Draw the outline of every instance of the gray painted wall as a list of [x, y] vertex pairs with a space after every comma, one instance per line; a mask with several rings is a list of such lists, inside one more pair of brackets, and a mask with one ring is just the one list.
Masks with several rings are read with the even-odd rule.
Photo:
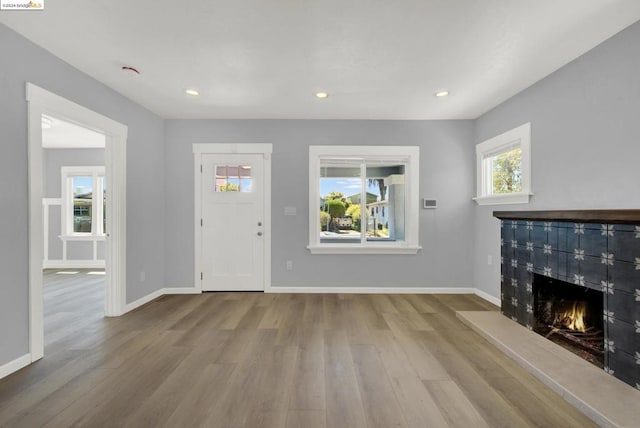
[[[474, 275], [476, 287], [496, 297], [500, 295], [499, 273], [499, 222], [491, 216], [494, 210], [640, 208], [640, 59], [640, 24], [636, 23], [561, 69], [476, 120], [475, 143], [481, 142], [530, 120], [532, 127], [532, 179], [534, 196], [530, 204], [476, 207], [475, 212], [475, 252]], [[492, 255], [495, 263], [489, 267], [487, 263], [487, 255]]]
[[[469, 121], [318, 121], [293, 120], [168, 120], [165, 125], [166, 251], [166, 281], [168, 286], [193, 286], [194, 242], [193, 218], [194, 212], [192, 143], [268, 142], [273, 144], [272, 171], [272, 286], [385, 286], [468, 287], [472, 286], [473, 216], [472, 191], [475, 179], [473, 161], [469, 154], [473, 149], [473, 123]], [[424, 249], [415, 255], [311, 255], [308, 250], [308, 145], [420, 145], [421, 166], [420, 197], [438, 198], [439, 208], [435, 210], [420, 210], [420, 242]], [[297, 216], [284, 216], [284, 206], [296, 206]], [[293, 260], [293, 271], [285, 271], [285, 260]]]
[[[27, 104], [25, 98], [25, 83], [30, 82], [122, 123], [129, 127], [127, 155], [127, 233], [127, 270], [128, 286], [127, 301], [132, 301], [164, 286], [164, 235], [160, 232], [164, 229], [163, 154], [163, 120], [28, 41], [0, 23], [0, 56], [3, 60], [0, 74], [0, 201], [3, 208], [0, 212], [0, 269], [1, 274], [0, 296], [0, 366], [28, 353], [28, 229], [27, 154]], [[147, 274], [145, 283], [138, 282], [140, 270], [145, 270]]]
[[[499, 296], [499, 223], [490, 215], [494, 209], [636, 208], [640, 202], [639, 182], [640, 148], [637, 122], [640, 112], [640, 24], [636, 24], [475, 121], [306, 121], [258, 120], [163, 120], [0, 25], [0, 57], [20, 60], [3, 62], [0, 78], [0, 201], [5, 209], [0, 212], [0, 344], [0, 366], [28, 352], [28, 312], [27, 155], [25, 82], [29, 81], [129, 126], [127, 179], [128, 225], [128, 303], [164, 286], [189, 286], [193, 284], [193, 166], [192, 143], [265, 142], [274, 143], [272, 216], [273, 238], [272, 282], [274, 286], [310, 286], [314, 285], [468, 287], [473, 285], [494, 296]], [[352, 256], [312, 255], [307, 252], [308, 200], [307, 148], [309, 144], [421, 145], [421, 197], [438, 198], [439, 209], [420, 211], [421, 252], [415, 256]], [[532, 121], [533, 188], [536, 195], [528, 206], [475, 207], [471, 201], [475, 187], [475, 158], [473, 145], [528, 121]], [[284, 217], [283, 206], [297, 206], [297, 217]], [[284, 260], [294, 261], [294, 271], [286, 272]], [[322, 280], [329, 273], [340, 280], [329, 284]], [[146, 271], [146, 283], [138, 282], [140, 271]], [[493, 255], [494, 265], [487, 266], [487, 255]]]
[[[105, 149], [95, 149], [44, 149], [43, 154], [44, 173], [43, 178], [43, 197], [48, 198], [61, 198], [61, 166], [104, 166], [105, 158]], [[63, 255], [62, 240], [58, 237], [61, 233], [61, 211], [59, 206], [51, 206], [49, 221], [49, 260], [61, 260]], [[67, 259], [89, 260], [93, 258], [93, 245], [86, 242], [68, 241]], [[99, 241], [98, 246], [103, 247], [105, 242]], [[103, 248], [100, 253], [104, 255]]]

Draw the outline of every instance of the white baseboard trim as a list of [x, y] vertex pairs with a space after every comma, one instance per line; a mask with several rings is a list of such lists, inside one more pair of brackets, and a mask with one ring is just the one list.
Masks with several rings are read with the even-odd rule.
[[201, 290], [199, 290], [193, 287], [171, 287], [167, 288], [163, 288], [163, 294], [201, 294]]
[[0, 379], [1, 379], [23, 368], [32, 363], [31, 353], [28, 353], [1, 366], [0, 367]]
[[173, 287], [171, 288], [164, 288], [156, 290], [151, 293], [136, 300], [127, 304], [126, 305], [123, 314], [131, 311], [163, 295], [180, 294], [199, 294], [202, 292], [192, 287]]
[[43, 262], [43, 269], [105, 269], [105, 260], [49, 260]]
[[163, 295], [163, 289], [158, 289], [149, 294], [138, 299], [125, 305], [124, 312], [122, 313], [127, 313]]
[[264, 291], [267, 293], [324, 293], [329, 294], [333, 293], [348, 294], [474, 294], [474, 289], [465, 287], [447, 288], [415, 287], [296, 287], [276, 286]]
[[493, 296], [483, 291], [476, 288], [475, 290], [474, 288], [474, 293], [478, 296], [491, 303], [499, 307], [501, 307], [501, 303], [500, 299]]

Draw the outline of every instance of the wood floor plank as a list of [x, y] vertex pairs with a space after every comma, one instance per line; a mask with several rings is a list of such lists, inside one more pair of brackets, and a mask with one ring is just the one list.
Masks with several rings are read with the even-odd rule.
[[470, 360], [472, 356], [462, 355], [438, 332], [420, 332], [422, 339], [421, 343], [435, 356], [451, 376], [456, 385], [463, 390], [466, 397], [480, 413], [485, 421], [492, 427], [528, 426], [526, 422], [519, 413], [514, 410], [509, 401], [490, 386], [480, 373], [475, 370]]
[[[361, 306], [369, 305], [365, 302], [363, 302], [359, 305], [355, 299], [349, 298], [339, 299], [340, 313], [340, 318], [342, 322], [341, 328], [346, 331], [350, 344], [372, 344], [374, 340], [370, 337], [369, 330], [364, 313], [370, 314], [371, 313], [370, 309], [362, 310]], [[381, 315], [378, 316], [382, 319]]]
[[390, 381], [380, 360], [376, 347], [371, 345], [351, 345], [351, 351], [360, 393], [368, 427], [406, 427], [407, 425]]
[[237, 324], [236, 329], [257, 329], [260, 323], [266, 312], [266, 307], [260, 307], [254, 304], [254, 305], [243, 317]]
[[404, 295], [404, 298], [415, 308], [418, 313], [436, 313], [436, 309], [430, 304], [431, 298], [427, 295]]
[[312, 295], [305, 295], [305, 309], [302, 322], [307, 328], [324, 328], [325, 323], [323, 299], [322, 295], [310, 294]]
[[408, 360], [420, 379], [425, 380], [449, 380], [450, 376], [446, 369], [442, 365], [435, 356], [424, 347], [414, 341], [405, 341], [400, 343], [400, 345], [406, 353]]
[[337, 330], [344, 329], [345, 324], [342, 315], [341, 305], [337, 294], [322, 295], [324, 325], [326, 330]]
[[383, 330], [374, 331], [376, 346], [387, 374], [390, 379], [398, 401], [402, 409], [405, 421], [409, 427], [447, 427], [448, 425], [430, 394], [409, 361], [406, 354], [391, 332]]
[[290, 410], [287, 415], [286, 428], [326, 428], [326, 416], [325, 411], [319, 410]]
[[326, 408], [325, 401], [325, 374], [324, 351], [324, 330], [317, 328], [306, 331], [305, 337], [300, 344], [295, 370], [288, 409], [291, 410], [323, 410]]
[[220, 399], [220, 391], [223, 391], [228, 385], [236, 365], [234, 364], [210, 364], [197, 368], [201, 371], [198, 380], [194, 383], [190, 385], [188, 391], [181, 397], [175, 396], [176, 404], [175, 408], [167, 419], [154, 426], [163, 426], [169, 428], [185, 426], [187, 420], [189, 426], [205, 426], [210, 416], [210, 410], [212, 407], [212, 403]]
[[407, 295], [399, 294], [397, 295], [388, 295], [387, 297], [391, 302], [399, 314], [400, 313], [406, 314], [411, 313], [419, 313], [416, 309], [410, 302], [407, 298]]
[[137, 410], [127, 419], [125, 426], [133, 427], [144, 426], [158, 426], [175, 411], [180, 401], [201, 378], [203, 367], [208, 367], [213, 359], [217, 349], [221, 348], [224, 344], [231, 332], [227, 330], [213, 330], [202, 337], [202, 341], [195, 347], [189, 350], [189, 352], [170, 374], [163, 379], [159, 385]]
[[364, 411], [347, 336], [344, 331], [328, 330], [325, 334], [325, 389], [326, 411], [326, 427], [337, 427], [341, 426], [359, 428], [367, 427]]
[[209, 414], [204, 426], [226, 427], [245, 426], [249, 414], [255, 411], [255, 407], [262, 408], [261, 402], [263, 398], [259, 394], [262, 383], [262, 372], [265, 365], [266, 356], [272, 357], [278, 333], [277, 329], [258, 329], [251, 338], [249, 344], [244, 349], [229, 381], [228, 387], [223, 389], [211, 405]]
[[[81, 426], [104, 426], [109, 424], [122, 425], [136, 410], [143, 403], [148, 399], [165, 378], [171, 374], [186, 355], [185, 348], [167, 347], [159, 343], [141, 352], [137, 358], [144, 359], [144, 364], [137, 364], [136, 360], [128, 361], [122, 371], [106, 380], [102, 385], [93, 389], [53, 418], [44, 426], [69, 426], [75, 424]], [[126, 390], [129, 394], [122, 394], [121, 390]]]
[[423, 381], [438, 404], [439, 408], [451, 427], [458, 428], [476, 427], [481, 428], [489, 428], [490, 426], [483, 418], [473, 405], [454, 381]]
[[214, 362], [218, 364], [239, 364], [246, 356], [246, 350], [252, 342], [257, 333], [257, 330], [253, 329], [242, 330], [238, 329], [233, 331], [220, 351], [216, 356]]

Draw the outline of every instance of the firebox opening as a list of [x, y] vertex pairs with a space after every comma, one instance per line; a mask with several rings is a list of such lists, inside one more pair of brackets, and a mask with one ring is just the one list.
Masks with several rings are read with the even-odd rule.
[[600, 368], [604, 368], [604, 328], [602, 316], [603, 310], [603, 296], [602, 292], [581, 286], [535, 274], [533, 285], [533, 330], [552, 341], [564, 347]]

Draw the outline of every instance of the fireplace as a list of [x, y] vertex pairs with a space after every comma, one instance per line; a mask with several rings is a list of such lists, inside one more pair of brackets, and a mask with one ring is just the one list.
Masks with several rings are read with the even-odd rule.
[[533, 331], [560, 345], [600, 368], [604, 368], [604, 326], [602, 317], [603, 309], [603, 292], [540, 275], [533, 274]]
[[[501, 220], [501, 312], [516, 322], [573, 351], [620, 380], [640, 390], [640, 210], [594, 210], [590, 211], [527, 211], [493, 212]], [[573, 312], [586, 312], [581, 321], [584, 325], [576, 325]]]

